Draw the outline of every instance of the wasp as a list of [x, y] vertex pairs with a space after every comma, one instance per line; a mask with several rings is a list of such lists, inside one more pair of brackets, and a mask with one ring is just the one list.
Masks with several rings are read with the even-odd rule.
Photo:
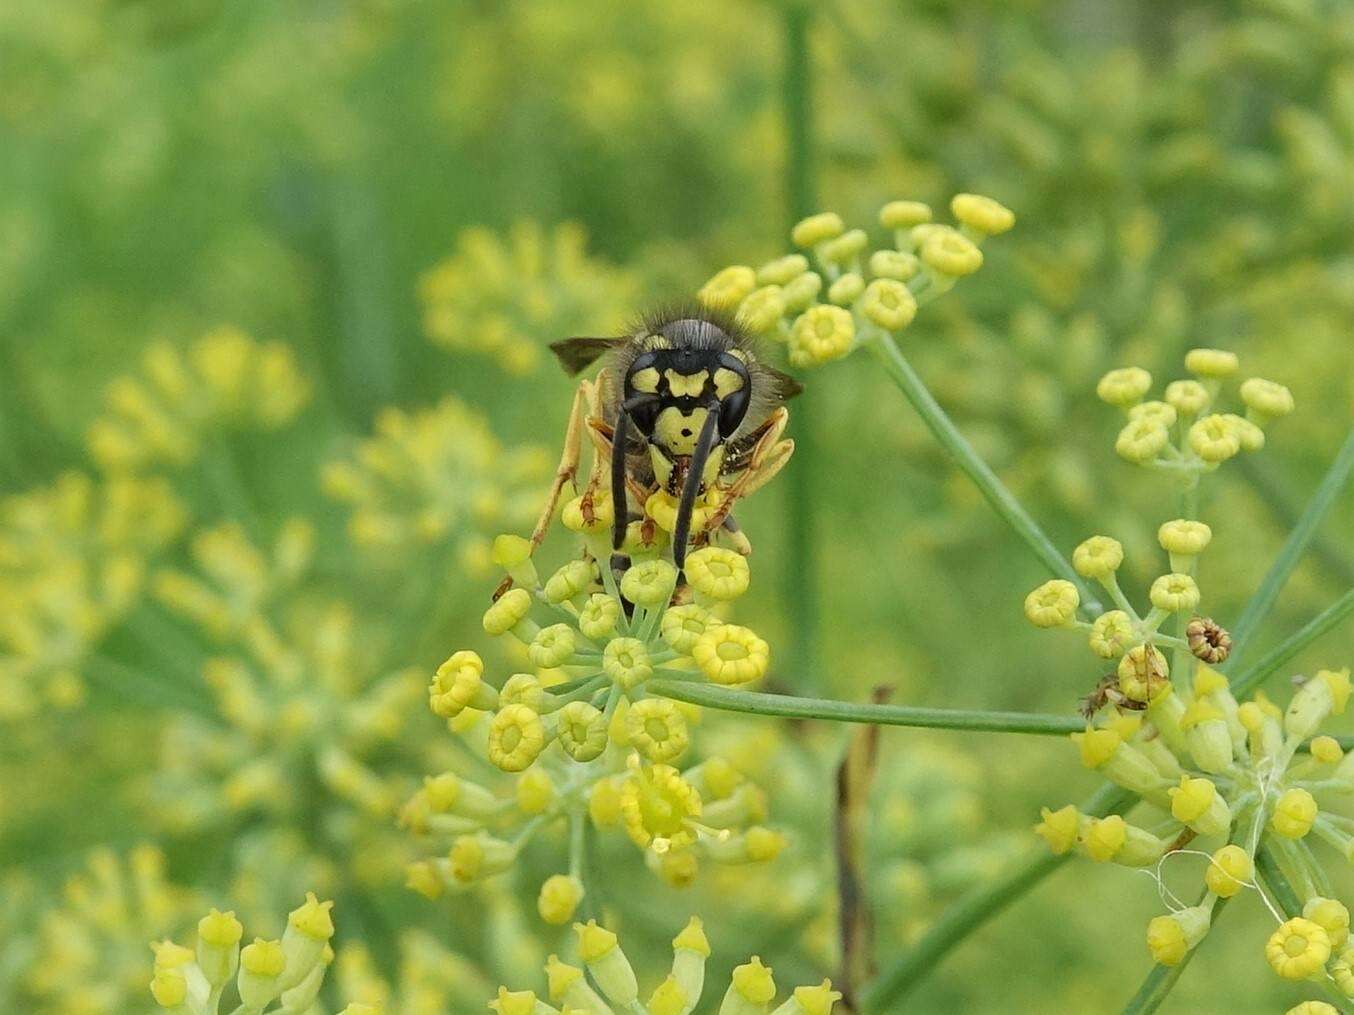
[[592, 473], [582, 498], [585, 517], [602, 482], [608, 482], [614, 511], [612, 548], [620, 552], [631, 520], [653, 525], [645, 510], [653, 495], [661, 491], [676, 501], [672, 532], [673, 562], [681, 573], [689, 546], [702, 545], [722, 529], [744, 554], [751, 550], [730, 514], [735, 503], [775, 477], [793, 452], [793, 441], [782, 438], [789, 417], [784, 402], [801, 391], [798, 381], [764, 363], [751, 337], [731, 318], [704, 308], [685, 307], [649, 315], [622, 337], [576, 337], [555, 343], [550, 347], [571, 377], [600, 362], [595, 380], [582, 380], [574, 398], [559, 468], [532, 539], [534, 546], [543, 540], [565, 485], [576, 482], [585, 432], [595, 448]]

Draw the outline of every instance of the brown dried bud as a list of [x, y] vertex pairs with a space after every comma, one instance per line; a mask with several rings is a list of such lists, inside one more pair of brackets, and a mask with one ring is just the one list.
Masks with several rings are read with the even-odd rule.
[[1195, 616], [1186, 627], [1186, 637], [1190, 650], [1195, 657], [1209, 664], [1218, 664], [1224, 662], [1230, 654], [1232, 643], [1231, 635], [1223, 628], [1210, 618]]

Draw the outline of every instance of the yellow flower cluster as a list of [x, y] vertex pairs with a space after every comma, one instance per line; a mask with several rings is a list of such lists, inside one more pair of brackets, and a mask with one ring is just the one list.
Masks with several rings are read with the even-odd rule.
[[[1101, 614], [1092, 622], [1077, 619], [1081, 596], [1073, 582], [1061, 578], [1047, 581], [1029, 593], [1024, 602], [1024, 615], [1034, 626], [1084, 631], [1093, 655], [1117, 664], [1111, 691], [1118, 702], [1145, 704], [1169, 689], [1170, 668], [1160, 647], [1184, 650], [1205, 663], [1220, 664], [1227, 659], [1231, 646], [1230, 634], [1209, 618], [1195, 615], [1202, 596], [1194, 575], [1197, 558], [1212, 539], [1211, 527], [1200, 521], [1176, 519], [1159, 526], [1158, 541], [1169, 556], [1171, 570], [1153, 581], [1148, 594], [1151, 610], [1140, 615], [1118, 584], [1117, 574], [1124, 560], [1124, 548], [1118, 540], [1102, 534], [1079, 543], [1072, 556], [1073, 568], [1083, 577], [1101, 583], [1116, 607]], [[1161, 630], [1163, 623], [1174, 617], [1184, 634], [1170, 635]]]
[[96, 480], [78, 472], [63, 473], [52, 484], [0, 500], [0, 720], [27, 718], [45, 705], [66, 708], [79, 704], [85, 696], [85, 667], [104, 635], [136, 606], [141, 596], [147, 564], [177, 538], [185, 523], [185, 508], [162, 480], [123, 476]]
[[1215, 470], [1221, 463], [1244, 451], [1253, 453], [1265, 445], [1265, 427], [1292, 412], [1295, 404], [1291, 392], [1283, 385], [1254, 376], [1239, 385], [1245, 415], [1217, 411], [1217, 401], [1223, 383], [1238, 373], [1239, 361], [1235, 354], [1219, 349], [1195, 348], [1186, 355], [1185, 366], [1191, 377], [1168, 383], [1161, 400], [1146, 400], [1152, 384], [1151, 374], [1140, 367], [1125, 367], [1110, 371], [1101, 378], [1096, 389], [1100, 399], [1125, 411], [1128, 420], [1115, 441], [1115, 451], [1127, 461], [1178, 474], [1188, 486], [1202, 473]]
[[[683, 772], [675, 767], [688, 753], [699, 710], [663, 696], [653, 682], [703, 680], [730, 687], [761, 680], [770, 661], [768, 644], [747, 628], [720, 620], [715, 610], [743, 594], [751, 581], [746, 558], [726, 547], [706, 546], [691, 552], [686, 561], [687, 584], [679, 590], [677, 569], [654, 550], [638, 552], [618, 582], [608, 568], [600, 577], [594, 556], [573, 559], [544, 580], [535, 567], [527, 540], [503, 535], [495, 541], [495, 558], [515, 582], [483, 615], [484, 631], [516, 644], [528, 667], [492, 682], [478, 653], [460, 649], [439, 667], [428, 689], [429, 707], [455, 731], [475, 739], [495, 767], [518, 776], [513, 800], [501, 799], [491, 791], [448, 773], [431, 780], [406, 805], [402, 820], [412, 831], [457, 835], [450, 857], [416, 865], [410, 883], [429, 896], [508, 869], [522, 846], [544, 823], [567, 819], [576, 827], [589, 817], [596, 826], [623, 829], [667, 881], [683, 885], [694, 879], [701, 856], [726, 864], [770, 860], [784, 847], [784, 836], [759, 824], [766, 818], [765, 795], [723, 760], [712, 757]], [[551, 923], [568, 920], [581, 898], [582, 888], [575, 873], [545, 882], [539, 910]], [[512, 842], [487, 833], [526, 822]], [[551, 613], [543, 627], [531, 615], [533, 608]]]
[[[239, 999], [238, 1007], [228, 1004], [227, 1011], [282, 1014], [313, 1009], [335, 954], [329, 943], [336, 930], [330, 912], [333, 902], [321, 902], [309, 892], [304, 903], [290, 913], [282, 938], [269, 940], [258, 937], [241, 947], [245, 929], [233, 911], [212, 910], [198, 922], [196, 947], [190, 948], [166, 939], [153, 943], [154, 967], [149, 991], [159, 1007], [176, 1015], [218, 1015], [227, 992], [233, 984]], [[365, 1015], [376, 1010], [364, 1004], [352, 1004], [339, 1015]]]
[[482, 415], [450, 396], [433, 408], [411, 413], [393, 407], [377, 416], [374, 436], [360, 441], [349, 456], [326, 463], [321, 480], [326, 494], [352, 507], [347, 531], [354, 543], [386, 560], [393, 551], [418, 552], [455, 541], [461, 564], [472, 567], [487, 565], [485, 525], [528, 522], [540, 500], [538, 487], [551, 471], [547, 454], [538, 447], [504, 448]]
[[[215, 705], [216, 721], [186, 715], [171, 722], [165, 733], [161, 769], [157, 776], [158, 818], [176, 829], [197, 829], [247, 813], [289, 813], [299, 806], [328, 808], [365, 817], [366, 825], [342, 822], [351, 834], [383, 832], [403, 793], [395, 763], [416, 715], [423, 679], [416, 669], [384, 665], [371, 648], [372, 641], [348, 604], [292, 593], [309, 560], [313, 535], [308, 523], [296, 519], [284, 525], [270, 555], [262, 552], [232, 526], [204, 531], [193, 543], [202, 576], [167, 571], [157, 577], [157, 591], [170, 609], [201, 627], [229, 651], [206, 659], [202, 673]], [[324, 788], [328, 800], [299, 800], [293, 788], [302, 784]], [[380, 771], [367, 761], [379, 752], [384, 762]]]
[[261, 343], [232, 327], [223, 327], [201, 337], [185, 352], [166, 342], [152, 343], [144, 353], [141, 376], [128, 375], [114, 380], [105, 391], [105, 410], [91, 425], [86, 438], [90, 454], [101, 467], [110, 470], [134, 470], [153, 465], [182, 466], [194, 460], [207, 442], [226, 429], [276, 430], [293, 420], [310, 398], [310, 385], [302, 373], [290, 347], [280, 342]]
[[427, 272], [419, 283], [426, 333], [429, 339], [450, 352], [474, 352], [491, 356], [503, 368], [518, 375], [532, 371], [539, 361], [542, 336], [559, 337], [613, 332], [632, 301], [635, 284], [630, 274], [587, 255], [585, 234], [579, 225], [567, 222], [548, 231], [535, 221], [522, 221], [513, 226], [505, 239], [487, 228], [470, 228], [459, 235], [456, 253]]
[[[45, 1013], [86, 1012], [95, 1015], [111, 1015], [143, 1009], [147, 942], [185, 929], [200, 904], [191, 892], [171, 883], [166, 876], [164, 855], [154, 847], [142, 845], [121, 856], [103, 847], [92, 852], [84, 869], [66, 880], [63, 902], [41, 912], [36, 919], [36, 934], [30, 942], [18, 935], [5, 939], [12, 961], [21, 964], [23, 1010]], [[7, 893], [6, 905], [16, 901]]]
[[1328, 880], [1305, 841], [1310, 834], [1334, 847], [1343, 857], [1354, 860], [1354, 821], [1330, 810], [1330, 803], [1354, 791], [1354, 763], [1333, 738], [1317, 734], [1329, 716], [1343, 714], [1351, 693], [1350, 670], [1322, 670], [1302, 683], [1285, 710], [1259, 692], [1249, 701], [1237, 702], [1224, 675], [1198, 662], [1189, 690], [1167, 684], [1142, 710], [1119, 714], [1072, 736], [1082, 762], [1168, 816], [1148, 826], [1114, 815], [1096, 818], [1068, 805], [1057, 811], [1045, 808], [1036, 831], [1057, 855], [1074, 850], [1098, 862], [1153, 869], [1195, 837], [1214, 842], [1203, 877], [1206, 892], [1201, 902], [1152, 919], [1146, 939], [1154, 961], [1175, 966], [1207, 935], [1216, 903], [1248, 889], [1262, 891], [1255, 879], [1257, 850], [1268, 848], [1303, 902], [1303, 913], [1288, 920], [1269, 938], [1264, 954], [1275, 971], [1286, 979], [1304, 980], [1325, 970], [1346, 995], [1354, 999], [1354, 949], [1347, 947], [1349, 913], [1344, 904], [1326, 895]]
[[878, 223], [893, 236], [893, 245], [869, 252], [870, 242], [864, 229], [848, 229], [839, 215], [827, 211], [798, 222], [790, 234], [793, 244], [813, 255], [816, 271], [804, 254], [790, 254], [756, 268], [738, 265], [722, 269], [699, 291], [698, 298], [711, 309], [734, 312], [749, 330], [787, 343], [790, 362], [799, 368], [818, 365], [843, 357], [878, 335], [899, 333], [910, 325], [919, 307], [950, 290], [960, 278], [975, 273], [983, 264], [982, 241], [1013, 228], [1014, 213], [988, 197], [959, 193], [950, 204], [956, 226], [933, 222], [930, 207], [915, 201], [891, 201], [880, 210]]
[[[572, 1012], [603, 1012], [615, 1009], [642, 1015], [684, 1015], [696, 1009], [715, 1011], [713, 999], [701, 1006], [705, 985], [705, 963], [712, 950], [700, 919], [693, 917], [672, 942], [673, 959], [669, 975], [641, 1002], [637, 976], [615, 933], [595, 921], [574, 924], [582, 967], [570, 965], [551, 955], [545, 967], [548, 1003], [530, 990], [512, 991], [503, 986], [488, 1006], [498, 1015], [561, 1015]], [[788, 999], [773, 1009], [777, 990], [772, 971], [755, 956], [747, 963], [736, 967], [717, 1011], [724, 1015], [829, 1015], [840, 996], [827, 979], [817, 986], [797, 987]]]

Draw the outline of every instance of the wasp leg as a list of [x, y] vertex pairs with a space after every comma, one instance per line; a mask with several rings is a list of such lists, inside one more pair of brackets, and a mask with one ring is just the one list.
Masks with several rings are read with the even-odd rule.
[[612, 438], [611, 461], [611, 489], [614, 515], [613, 524], [613, 549], [619, 550], [624, 542], [628, 521], [628, 499], [625, 479], [626, 453], [629, 420], [627, 407], [623, 404], [619, 409]]
[[590, 398], [590, 384], [585, 380], [576, 390], [570, 412], [560, 462], [546, 500], [531, 537], [532, 552], [543, 542], [552, 521], [565, 484], [575, 479], [580, 461], [585, 399]]
[[683, 570], [690, 534], [691, 520], [697, 494], [702, 483], [705, 470], [711, 452], [717, 440], [718, 415], [713, 405], [708, 410], [694, 449], [685, 479], [677, 511], [673, 535], [673, 558], [678, 571], [678, 583], [683, 581]]
[[728, 514], [724, 519], [722, 525], [711, 530], [709, 537], [711, 544], [729, 548], [743, 556], [749, 556], [752, 550], [751, 544], [747, 537], [742, 531], [732, 514]]
[[740, 464], [738, 473], [729, 487], [719, 507], [710, 517], [706, 528], [708, 532], [722, 524], [738, 500], [758, 490], [773, 478], [787, 462], [794, 449], [793, 441], [780, 439], [788, 422], [788, 412], [782, 407], [777, 409], [763, 426], [748, 437], [756, 437], [751, 447], [738, 448], [731, 458]]

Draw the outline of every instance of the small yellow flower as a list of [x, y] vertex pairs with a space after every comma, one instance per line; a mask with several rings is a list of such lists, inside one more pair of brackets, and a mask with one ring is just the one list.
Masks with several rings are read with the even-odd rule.
[[732, 601], [746, 592], [750, 583], [750, 571], [746, 558], [731, 549], [709, 546], [692, 552], [686, 559], [685, 571], [688, 582], [699, 595], [715, 601]]
[[729, 624], [722, 624], [707, 631], [693, 646], [691, 654], [709, 681], [724, 685], [742, 684], [757, 680], [764, 676], [769, 665], [769, 645], [748, 628]]
[[1158, 530], [1158, 541], [1162, 548], [1169, 553], [1181, 556], [1194, 556], [1200, 554], [1210, 543], [1212, 535], [1211, 529], [1205, 522], [1183, 519], [1176, 519], [1162, 524]]
[[620, 591], [625, 598], [637, 606], [653, 609], [665, 606], [671, 596], [677, 580], [677, 572], [674, 565], [662, 558], [636, 562], [627, 570], [620, 583]]
[[1287, 1010], [1283, 1015], [1340, 1015], [1340, 1011], [1333, 1005], [1325, 1002], [1308, 1000], [1300, 1003]]
[[[606, 533], [611, 530], [614, 518], [613, 504], [610, 495], [599, 491], [589, 497], [585, 494], [574, 498], [567, 502], [561, 512], [561, 519], [566, 528], [572, 531], [590, 534]], [[584, 511], [585, 505], [590, 505], [588, 510]]]
[[[676, 527], [678, 499], [663, 488], [653, 492], [645, 502], [645, 513], [651, 518], [662, 533], [672, 533]], [[706, 494], [695, 501], [691, 517], [691, 529], [694, 533], [704, 528], [709, 518], [710, 512], [719, 506], [721, 496], [717, 487], [712, 485]], [[631, 531], [639, 528], [639, 523], [632, 523]], [[631, 541], [627, 536], [627, 549]]]
[[787, 315], [801, 313], [813, 304], [822, 288], [822, 278], [817, 272], [806, 271], [782, 287], [782, 297]]
[[861, 275], [852, 271], [843, 274], [830, 284], [827, 295], [829, 302], [839, 306], [849, 308], [860, 296], [865, 289], [865, 282]]
[[1087, 854], [1094, 861], [1105, 862], [1113, 859], [1122, 848], [1127, 838], [1127, 823], [1120, 815], [1111, 815], [1102, 819], [1091, 819], [1085, 836], [1084, 843]]
[[1291, 413], [1295, 404], [1291, 391], [1286, 387], [1278, 383], [1260, 378], [1251, 378], [1241, 384], [1240, 396], [1250, 411], [1256, 415], [1261, 422], [1283, 417]]
[[1212, 855], [1210, 864], [1205, 873], [1205, 882], [1208, 890], [1221, 898], [1229, 898], [1237, 894], [1250, 883], [1254, 875], [1254, 864], [1249, 854], [1238, 845], [1228, 844], [1215, 851]]
[[1239, 361], [1237, 355], [1229, 351], [1207, 348], [1197, 348], [1189, 351], [1185, 358], [1185, 368], [1200, 377], [1215, 379], [1222, 379], [1232, 376], [1239, 369]]
[[1172, 573], [1158, 577], [1153, 583], [1149, 592], [1149, 599], [1154, 607], [1171, 612], [1191, 612], [1199, 605], [1200, 593], [1196, 583], [1191, 576], [1179, 573]]
[[1215, 803], [1220, 800], [1215, 784], [1207, 778], [1194, 778], [1186, 775], [1181, 778], [1180, 786], [1169, 789], [1172, 815], [1178, 820], [1187, 824], [1192, 824], [1208, 814]]
[[504, 593], [485, 613], [483, 619], [483, 628], [490, 636], [497, 636], [507, 633], [526, 617], [531, 607], [531, 595], [523, 588], [513, 588]]
[[1149, 372], [1139, 367], [1126, 367], [1110, 371], [1101, 377], [1096, 388], [1097, 396], [1106, 403], [1124, 408], [1137, 404], [1151, 387], [1152, 379]]
[[1168, 429], [1177, 422], [1178, 414], [1174, 406], [1162, 401], [1151, 400], [1141, 402], [1128, 408], [1128, 417], [1131, 421], [1142, 420], [1148, 420], [1159, 423]]
[[576, 642], [573, 628], [566, 624], [560, 623], [539, 630], [527, 649], [529, 659], [534, 666], [543, 669], [551, 669], [565, 664], [575, 654]]
[[642, 765], [636, 764], [621, 785], [619, 801], [621, 819], [629, 836], [641, 849], [653, 846], [659, 853], [689, 845], [695, 841], [695, 833], [690, 823], [700, 817], [702, 809], [700, 795], [675, 768], [665, 764]]
[[734, 994], [749, 1006], [766, 1006], [775, 998], [776, 989], [771, 969], [763, 965], [758, 956], [753, 956], [748, 963], [734, 968], [731, 980], [730, 993]]
[[1237, 437], [1242, 451], [1251, 453], [1261, 450], [1265, 446], [1266, 440], [1264, 432], [1257, 424], [1241, 416], [1231, 413], [1226, 413], [1221, 416], [1233, 430]]
[[789, 353], [792, 364], [800, 367], [822, 364], [846, 355], [851, 349], [855, 336], [854, 320], [848, 311], [840, 307], [829, 305], [814, 305], [797, 318], [791, 331]]
[[869, 238], [862, 229], [852, 229], [818, 246], [818, 256], [830, 264], [848, 264], [855, 258], [869, 245]]
[[809, 267], [808, 259], [800, 254], [790, 254], [766, 263], [757, 269], [757, 282], [763, 286], [785, 286], [806, 272]]
[[1132, 641], [1134, 634], [1132, 622], [1127, 613], [1120, 610], [1112, 610], [1103, 614], [1094, 621], [1088, 640], [1091, 650], [1100, 657], [1106, 659], [1116, 658], [1123, 654]]
[[917, 311], [916, 299], [906, 285], [894, 278], [875, 278], [866, 288], [861, 306], [862, 314], [873, 323], [887, 331], [894, 332], [901, 331], [911, 323]]
[[1083, 577], [1094, 579], [1104, 579], [1119, 569], [1124, 559], [1124, 551], [1121, 543], [1111, 537], [1098, 535], [1085, 540], [1074, 550], [1072, 559], [1074, 567]]
[[781, 287], [775, 284], [764, 284], [746, 297], [739, 306], [737, 316], [738, 321], [753, 334], [764, 334], [775, 329], [784, 316], [786, 309]]
[[188, 990], [187, 979], [179, 969], [156, 967], [150, 986], [150, 991], [156, 1003], [165, 1008], [177, 1008], [185, 1004]]
[[541, 886], [537, 902], [538, 913], [546, 923], [558, 926], [565, 924], [572, 920], [577, 907], [583, 898], [584, 888], [579, 878], [568, 875], [557, 874], [548, 878]]
[[1128, 461], [1139, 464], [1151, 461], [1169, 444], [1169, 430], [1158, 421], [1150, 418], [1142, 418], [1130, 421], [1121, 430], [1116, 439], [1115, 450], [1118, 455]]
[[489, 1002], [488, 1007], [499, 1015], [532, 1015], [536, 1011], [537, 999], [533, 991], [509, 991], [505, 986], [500, 986], [496, 999]]
[[971, 240], [954, 230], [947, 228], [937, 228], [927, 236], [920, 250], [920, 256], [923, 263], [939, 274], [954, 277], [963, 277], [977, 272], [983, 264], [983, 256], [980, 250]]
[[921, 267], [919, 259], [913, 254], [896, 250], [886, 249], [874, 252], [869, 259], [869, 268], [871, 275], [878, 279], [889, 279], [901, 282], [907, 282], [918, 274]]
[[823, 212], [803, 218], [792, 228], [791, 239], [795, 245], [802, 248], [809, 248], [842, 235], [845, 230], [845, 226], [840, 216], [833, 212]]
[[584, 700], [567, 703], [557, 714], [558, 726], [557, 735], [562, 748], [575, 761], [584, 762], [591, 761], [602, 754], [608, 744], [607, 727], [602, 711]]
[[1079, 815], [1075, 806], [1070, 804], [1054, 812], [1046, 807], [1041, 809], [1042, 822], [1035, 826], [1035, 832], [1047, 842], [1054, 855], [1061, 855], [1070, 851], [1075, 845], [1078, 837]]
[[1190, 446], [1200, 458], [1209, 463], [1223, 462], [1240, 452], [1240, 439], [1238, 433], [1221, 414], [1211, 414], [1200, 419], [1191, 426], [1187, 436]]
[[909, 229], [914, 226], [931, 221], [933, 212], [929, 206], [921, 202], [906, 200], [897, 200], [888, 203], [881, 208], [879, 215], [879, 222], [884, 228], [894, 230]]
[[1315, 822], [1318, 812], [1318, 806], [1312, 794], [1305, 789], [1294, 787], [1285, 791], [1280, 797], [1271, 816], [1270, 825], [1273, 831], [1286, 838], [1298, 839], [1307, 835]]
[[1178, 965], [1193, 948], [1197, 946], [1208, 931], [1210, 920], [1209, 909], [1203, 905], [1180, 910], [1168, 916], [1159, 916], [1150, 921], [1147, 933], [1147, 943], [1154, 961], [1162, 965], [1171, 966]]
[[1080, 604], [1077, 589], [1071, 582], [1063, 579], [1054, 579], [1044, 583], [1027, 595], [1024, 604], [1024, 615], [1035, 627], [1048, 628], [1066, 625], [1072, 621]]
[[1318, 896], [1308, 900], [1304, 906], [1303, 916], [1322, 927], [1327, 932], [1332, 949], [1341, 949], [1349, 939], [1350, 915], [1348, 908], [1337, 900]]
[[1013, 212], [993, 199], [975, 194], [962, 193], [954, 196], [951, 201], [951, 211], [957, 221], [976, 231], [989, 236], [1004, 233], [1015, 225], [1015, 216]]
[[594, 784], [588, 796], [589, 815], [595, 826], [602, 828], [614, 827], [622, 822], [622, 800], [621, 783], [614, 779], [603, 779]]
[[1295, 917], [1282, 924], [1268, 939], [1265, 950], [1266, 958], [1273, 969], [1283, 978], [1294, 980], [1305, 979], [1320, 970], [1330, 957], [1331, 945], [1326, 931], [1318, 924], [1303, 917]]
[[723, 269], [710, 279], [698, 292], [698, 299], [705, 306], [715, 310], [732, 310], [757, 287], [756, 274], [751, 267], [736, 265]]
[[558, 796], [558, 790], [548, 773], [540, 768], [533, 768], [526, 771], [519, 777], [515, 787], [515, 798], [518, 808], [525, 814], [534, 815], [543, 813], [554, 803]]
[[673, 650], [683, 655], [690, 655], [701, 637], [722, 622], [703, 607], [694, 603], [668, 609], [664, 614], [660, 623], [660, 632], [663, 639]]
[[579, 629], [586, 637], [595, 641], [601, 641], [610, 637], [614, 632], [621, 613], [620, 604], [610, 595], [603, 593], [593, 593], [580, 611], [578, 621]]
[[610, 679], [624, 690], [630, 690], [651, 677], [653, 671], [647, 646], [636, 638], [627, 637], [611, 638], [603, 652], [603, 669]]
[[1314, 738], [1311, 743], [1310, 748], [1312, 757], [1322, 764], [1335, 764], [1342, 758], [1344, 753], [1339, 743], [1334, 737], [1325, 735]]
[[547, 601], [553, 604], [560, 604], [574, 599], [586, 592], [596, 579], [595, 567], [591, 562], [582, 560], [572, 560], [560, 568], [545, 582], [544, 591]]
[[1166, 402], [1184, 416], [1194, 416], [1205, 410], [1211, 401], [1211, 397], [1208, 391], [1200, 382], [1193, 380], [1176, 380], [1167, 385], [1164, 395]]
[[686, 720], [676, 703], [664, 698], [647, 698], [633, 704], [628, 711], [625, 720], [631, 744], [647, 759], [654, 762], [672, 762], [681, 756], [689, 746], [690, 738]]
[[516, 772], [523, 771], [533, 763], [544, 748], [546, 741], [545, 731], [538, 714], [526, 705], [515, 703], [506, 706], [496, 713], [490, 727], [488, 745], [489, 760], [503, 771]]

